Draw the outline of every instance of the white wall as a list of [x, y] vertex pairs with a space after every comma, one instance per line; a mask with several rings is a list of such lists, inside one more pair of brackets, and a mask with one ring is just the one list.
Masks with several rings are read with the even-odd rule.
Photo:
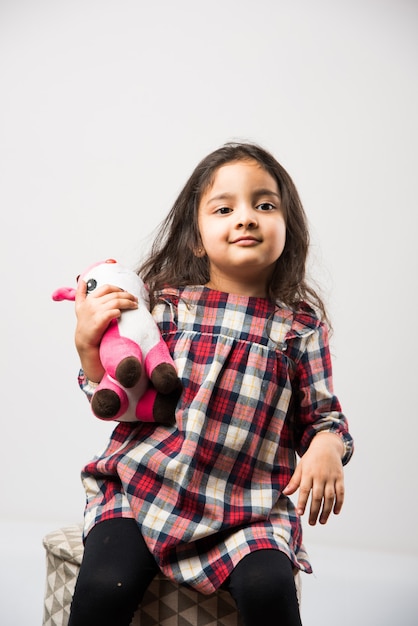
[[335, 328], [333, 342], [335, 385], [351, 424], [357, 450], [346, 472], [347, 500], [344, 512], [323, 528], [306, 529], [308, 542], [418, 555], [415, 446], [418, 439], [416, 395], [416, 221], [418, 6], [416, 0], [293, 0], [213, 0], [204, 4], [193, 0], [146, 2], [130, 0], [0, 1], [0, 165], [2, 329], [2, 434], [0, 520], [37, 522], [81, 520], [84, 496], [79, 480], [80, 467], [105, 443], [111, 427], [94, 419], [76, 384], [78, 363], [73, 343], [75, 316], [71, 303], [52, 303], [51, 294], [57, 286], [74, 284], [76, 275], [90, 262], [110, 255], [133, 266], [199, 158], [229, 139], [256, 140], [274, 153], [295, 179], [312, 225], [314, 274], [324, 283]]

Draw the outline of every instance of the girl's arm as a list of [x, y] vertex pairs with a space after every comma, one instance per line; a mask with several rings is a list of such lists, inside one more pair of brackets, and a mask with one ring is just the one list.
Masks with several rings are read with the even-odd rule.
[[99, 349], [101, 339], [106, 329], [111, 321], [120, 317], [122, 310], [138, 308], [137, 298], [131, 294], [111, 285], [107, 285], [99, 288], [87, 296], [87, 287], [85, 281], [79, 280], [76, 293], [75, 306], [77, 321], [75, 333], [75, 343], [80, 359], [82, 369], [86, 378], [93, 382], [99, 382], [103, 376], [104, 369], [100, 360]]
[[297, 511], [301, 516], [305, 511], [309, 497], [311, 496], [309, 523], [313, 526], [318, 519], [321, 524], [326, 523], [332, 510], [337, 515], [341, 510], [344, 499], [344, 483], [343, 466], [351, 457], [353, 450], [353, 441], [348, 429], [347, 421], [341, 410], [340, 404], [333, 392], [331, 362], [327, 330], [321, 325], [309, 338], [305, 350], [297, 366], [295, 380], [297, 384], [295, 390], [298, 396], [295, 418], [295, 424], [297, 429], [298, 451], [301, 459], [290, 481], [284, 491], [284, 495], [291, 495], [299, 488]]

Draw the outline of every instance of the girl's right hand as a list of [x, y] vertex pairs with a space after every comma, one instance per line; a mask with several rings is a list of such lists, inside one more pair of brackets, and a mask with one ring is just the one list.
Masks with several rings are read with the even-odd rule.
[[81, 278], [78, 282], [75, 300], [75, 308], [77, 320], [75, 335], [75, 342], [84, 372], [88, 379], [95, 382], [99, 382], [103, 376], [104, 370], [99, 358], [99, 347], [102, 337], [110, 322], [120, 317], [123, 310], [134, 309], [138, 307], [138, 301], [135, 296], [112, 285], [104, 285], [87, 296], [87, 285]]

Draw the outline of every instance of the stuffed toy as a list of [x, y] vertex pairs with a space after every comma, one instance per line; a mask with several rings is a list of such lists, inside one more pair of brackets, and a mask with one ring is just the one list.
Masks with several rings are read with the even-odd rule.
[[[149, 295], [144, 283], [135, 272], [110, 259], [91, 266], [78, 277], [87, 283], [87, 295], [99, 287], [106, 284], [116, 286], [138, 297], [138, 309], [123, 311], [119, 319], [112, 320], [102, 338], [99, 348], [100, 357], [105, 373], [100, 383], [95, 387], [91, 400], [92, 411], [99, 419], [126, 422], [142, 421], [155, 422], [170, 425], [175, 423], [175, 408], [182, 391], [182, 385], [167, 347], [149, 310]], [[63, 287], [51, 294], [54, 301], [75, 300], [76, 288]]]

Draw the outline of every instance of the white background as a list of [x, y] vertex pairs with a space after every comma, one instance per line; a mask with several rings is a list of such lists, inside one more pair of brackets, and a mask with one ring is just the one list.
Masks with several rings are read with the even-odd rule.
[[254, 140], [273, 152], [294, 178], [313, 229], [311, 273], [322, 283], [334, 325], [332, 345], [336, 391], [346, 412], [356, 444], [355, 456], [346, 470], [347, 499], [343, 513], [324, 527], [307, 528], [305, 540], [313, 555], [317, 578], [305, 577], [304, 624], [411, 625], [417, 623], [418, 559], [416, 446], [417, 442], [417, 380], [416, 245], [418, 112], [418, 4], [416, 0], [251, 0], [172, 1], [108, 0], [0, 0], [0, 185], [1, 323], [1, 510], [3, 558], [0, 609], [1, 626], [40, 624], [43, 587], [42, 533], [81, 520], [85, 497], [78, 477], [82, 465], [104, 446], [112, 426], [94, 419], [76, 383], [78, 362], [73, 342], [75, 319], [72, 303], [52, 303], [51, 292], [61, 285], [75, 286], [75, 277], [90, 263], [109, 256], [134, 267], [198, 160], [228, 140]]

